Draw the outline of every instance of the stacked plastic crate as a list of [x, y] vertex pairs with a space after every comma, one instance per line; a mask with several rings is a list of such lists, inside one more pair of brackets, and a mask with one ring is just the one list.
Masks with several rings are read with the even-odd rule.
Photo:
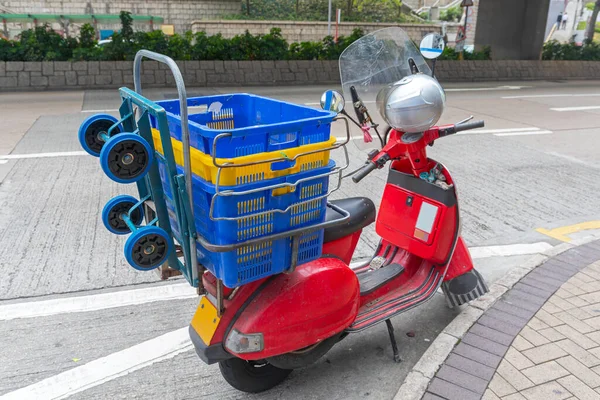
[[[196, 232], [210, 243], [217, 245], [240, 244], [250, 240], [254, 242], [226, 252], [212, 252], [198, 244], [197, 260], [230, 288], [290, 269], [293, 260], [291, 237], [260, 241], [255, 239], [324, 222], [330, 173], [335, 166], [327, 150], [334, 144], [335, 138], [330, 136], [334, 113], [248, 94], [234, 94], [193, 98], [188, 99], [193, 204]], [[175, 157], [179, 172], [183, 173], [183, 146], [181, 142], [181, 120], [178, 100], [156, 102], [165, 109]], [[305, 263], [320, 257], [323, 243], [323, 230], [301, 234], [298, 239], [297, 264]], [[174, 237], [179, 241], [183, 240], [175, 215], [174, 196], [167, 181], [167, 172], [164, 160], [157, 158]], [[159, 154], [163, 154], [159, 131], [153, 128], [154, 147]], [[157, 128], [155, 120], [151, 119], [153, 127]]]

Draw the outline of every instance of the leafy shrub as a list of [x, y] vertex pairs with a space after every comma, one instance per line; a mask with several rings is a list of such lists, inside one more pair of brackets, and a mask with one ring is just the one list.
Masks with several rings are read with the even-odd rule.
[[596, 61], [600, 61], [600, 44], [595, 42], [587, 41], [581, 46], [578, 46], [573, 43], [569, 43], [563, 44], [556, 41], [551, 41], [544, 44], [542, 54], [542, 60], [575, 60]]
[[18, 42], [2, 41], [4, 50], [0, 50], [0, 54], [8, 60], [31, 61], [62, 61], [72, 59], [73, 51], [78, 45], [77, 39], [71, 38], [63, 38], [57, 33], [51, 29], [46, 25], [23, 31]]
[[320, 42], [312, 42], [292, 43], [289, 48], [288, 59], [297, 60], [335, 60], [339, 58], [339, 56], [350, 44], [364, 35], [363, 31], [359, 29], [355, 29], [349, 37], [340, 36], [336, 44], [333, 37], [328, 36]]
[[0, 38], [0, 60], [7, 61], [22, 61], [21, 52], [21, 46], [20, 42], [15, 41], [7, 40]]
[[463, 11], [462, 13], [462, 8], [458, 6], [454, 6], [440, 12], [440, 20], [450, 22], [456, 22], [460, 21]]
[[100, 60], [102, 57], [102, 50], [97, 45], [94, 27], [86, 22], [80, 29], [80, 34], [78, 46], [73, 51], [72, 59], [76, 61], [93, 60]]
[[[491, 48], [486, 46], [482, 51], [476, 51], [470, 52], [464, 50], [463, 55], [464, 60], [491, 60]], [[445, 48], [442, 54], [439, 58], [441, 60], [458, 60], [459, 56], [459, 52], [456, 52], [454, 48], [446, 47]]]

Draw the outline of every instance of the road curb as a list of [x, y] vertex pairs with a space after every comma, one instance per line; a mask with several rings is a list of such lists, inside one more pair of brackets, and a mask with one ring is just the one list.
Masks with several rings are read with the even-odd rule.
[[432, 378], [454, 348], [466, 333], [485, 311], [489, 308], [503, 295], [531, 271], [542, 264], [550, 258], [554, 257], [570, 249], [584, 245], [600, 238], [600, 233], [566, 243], [562, 243], [544, 252], [536, 254], [520, 266], [511, 270], [503, 277], [490, 286], [490, 291], [485, 295], [464, 306], [462, 310], [434, 340], [412, 369], [403, 382], [393, 400], [419, 400], [423, 397]]

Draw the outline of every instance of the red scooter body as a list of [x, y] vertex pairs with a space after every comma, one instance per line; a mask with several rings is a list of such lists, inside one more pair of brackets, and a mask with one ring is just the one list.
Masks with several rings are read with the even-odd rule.
[[[322, 258], [297, 267], [293, 272], [274, 276], [225, 292], [224, 309], [213, 336], [207, 342], [199, 337], [200, 328], [193, 321], [189, 332], [201, 358], [208, 363], [220, 361], [233, 357], [245, 360], [266, 360], [281, 368], [305, 365], [315, 360], [311, 355], [321, 347], [332, 347], [328, 340], [367, 328], [384, 321], [396, 315], [423, 303], [432, 297], [441, 285], [450, 305], [458, 305], [484, 294], [488, 290], [475, 270], [464, 242], [459, 236], [460, 220], [454, 182], [448, 170], [426, 156], [425, 147], [441, 137], [458, 130], [452, 125], [425, 131], [418, 140], [406, 143], [402, 132], [391, 131], [387, 145], [369, 162], [380, 168], [388, 161], [392, 161], [376, 224], [376, 231], [382, 240], [371, 262], [352, 270], [349, 265], [362, 228], [373, 221], [374, 206], [368, 199], [351, 199], [362, 202], [362, 211], [372, 208], [373, 213], [363, 213], [361, 220], [334, 233], [347, 233], [340, 237], [332, 236], [324, 245]], [[227, 339], [233, 332], [262, 340], [259, 351], [235, 352], [228, 346]], [[437, 167], [445, 188], [419, 178], [420, 174]], [[203, 280], [210, 298], [217, 295], [216, 280], [208, 271]], [[196, 314], [205, 312], [199, 308]]]

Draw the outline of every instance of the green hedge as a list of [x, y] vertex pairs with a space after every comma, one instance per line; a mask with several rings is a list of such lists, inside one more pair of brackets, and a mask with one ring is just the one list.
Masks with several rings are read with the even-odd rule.
[[131, 16], [126, 12], [121, 12], [122, 28], [120, 32], [113, 35], [112, 42], [101, 46], [96, 44], [94, 28], [88, 24], [83, 25], [78, 39], [64, 38], [46, 26], [39, 27], [21, 32], [19, 40], [8, 40], [0, 39], [0, 61], [61, 61], [132, 60], [139, 49], [146, 49], [165, 54], [176, 60], [336, 60], [344, 49], [351, 43], [363, 35], [362, 30], [356, 30], [348, 37], [339, 37], [337, 43], [329, 36], [318, 42], [305, 42], [288, 44], [282, 36], [280, 28], [273, 28], [267, 35], [253, 35], [247, 32], [229, 39], [219, 34], [208, 37], [204, 31], [196, 34], [189, 32], [182, 35], [165, 36], [162, 31], [142, 32], [134, 32], [131, 26]]
[[[481, 51], [477, 51], [471, 52], [463, 51], [463, 60], [491, 60], [491, 47], [486, 47]], [[442, 54], [439, 58], [439, 60], [459, 60], [459, 53], [455, 51], [455, 49], [446, 46]]]
[[600, 61], [600, 45], [596, 42], [586, 41], [582, 46], [578, 46], [572, 43], [562, 44], [556, 41], [551, 41], [544, 44], [542, 54], [542, 60], [569, 60], [592, 61]]

